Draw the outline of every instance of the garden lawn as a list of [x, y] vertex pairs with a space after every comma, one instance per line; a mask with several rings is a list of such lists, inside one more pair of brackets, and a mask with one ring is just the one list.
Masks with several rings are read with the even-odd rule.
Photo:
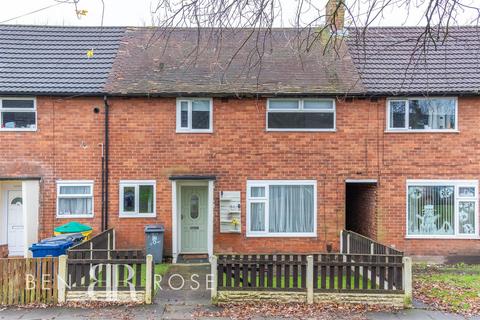
[[[283, 276], [281, 279], [279, 285], [277, 285], [277, 277], [273, 276], [272, 282], [273, 288], [283, 288], [281, 289], [290, 288], [300, 288], [301, 284], [301, 276], [298, 276], [297, 282], [297, 286], [294, 286], [294, 277], [290, 275], [288, 287], [285, 282], [285, 278]], [[338, 278], [336, 275], [334, 278], [334, 286], [330, 288], [330, 277], [326, 277], [326, 289], [338, 289]], [[367, 282], [367, 287], [363, 288], [363, 279], [361, 276], [359, 279], [359, 290], [363, 289], [367, 289], [371, 287], [370, 279]], [[347, 288], [347, 280], [345, 275], [342, 280], [342, 288]], [[354, 284], [353, 275], [351, 275], [350, 282], [351, 288], [354, 288]], [[223, 276], [223, 282], [226, 287], [227, 285], [227, 277], [225, 273]], [[256, 280], [256, 287], [260, 287], [260, 279], [257, 275]], [[265, 276], [263, 287], [267, 287], [268, 280]], [[317, 281], [317, 288], [321, 288], [321, 282], [319, 278]], [[240, 276], [240, 287], [243, 287], [242, 282], [242, 276]], [[250, 277], [248, 280], [249, 286], [251, 286], [252, 281]], [[231, 278], [231, 285], [235, 284], [234, 283], [234, 277]]]
[[436, 309], [469, 315], [480, 315], [480, 265], [467, 265], [463, 264], [453, 265], [422, 265], [414, 265], [414, 298]]

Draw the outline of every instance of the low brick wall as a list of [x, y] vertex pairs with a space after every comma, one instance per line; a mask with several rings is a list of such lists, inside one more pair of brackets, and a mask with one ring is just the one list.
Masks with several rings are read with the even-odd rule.
[[88, 291], [68, 291], [66, 297], [66, 302], [80, 302], [97, 301], [126, 302], [132, 302], [145, 303], [145, 291], [141, 290], [134, 291], [136, 292], [124, 291], [111, 292], [101, 291], [95, 291], [92, 296]]
[[[218, 304], [233, 303], [270, 302], [281, 303], [292, 303], [294, 302], [307, 303], [307, 292], [293, 292], [271, 291], [218, 291], [216, 300], [214, 301]], [[403, 294], [389, 294], [357, 293], [314, 293], [314, 303], [326, 303], [331, 302], [349, 304], [357, 304], [376, 305], [389, 306], [403, 308], [405, 303]]]
[[332, 302], [350, 304], [380, 305], [385, 306], [389, 306], [401, 308], [405, 307], [405, 296], [402, 294], [386, 294], [364, 293], [314, 293], [314, 302], [317, 303]]
[[8, 256], [8, 245], [6, 244], [2, 245], [0, 245], [0, 258], [7, 258]]
[[276, 302], [280, 303], [299, 302], [306, 303], [307, 299], [307, 295], [306, 292], [296, 292], [274, 291], [239, 291], [218, 291], [216, 299], [216, 304], [229, 303], [239, 303], [246, 302], [244, 303], [259, 302]]

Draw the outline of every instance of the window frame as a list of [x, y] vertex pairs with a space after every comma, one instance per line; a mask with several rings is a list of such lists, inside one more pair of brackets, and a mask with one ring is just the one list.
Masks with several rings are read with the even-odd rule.
[[[317, 180], [247, 180], [246, 187], [246, 237], [317, 237]], [[314, 198], [314, 205], [313, 203], [314, 210], [313, 215], [314, 213], [314, 227], [312, 232], [305, 232], [299, 233], [295, 232], [277, 233], [269, 232], [269, 192], [268, 187], [272, 185], [309, 185], [313, 186]], [[261, 202], [265, 203], [265, 231], [251, 231], [251, 227], [250, 223], [251, 219], [251, 203], [258, 203]], [[251, 187], [265, 187], [265, 197], [251, 197]]]
[[[156, 218], [156, 180], [121, 180], [119, 183], [119, 218]], [[144, 185], [153, 186], [153, 213], [139, 213], [140, 201], [139, 194], [139, 187]], [[124, 203], [123, 199], [124, 193], [124, 187], [135, 187], [135, 212], [124, 212]]]
[[[449, 96], [445, 97], [431, 96], [433, 97], [404, 97], [386, 98], [386, 127], [385, 132], [392, 133], [457, 133], [460, 131], [458, 125], [458, 97]], [[433, 99], [453, 99], [455, 106], [455, 129], [409, 129], [409, 104], [410, 100], [430, 100]], [[398, 102], [400, 101], [405, 102], [406, 109], [405, 122], [405, 128], [392, 128], [390, 118], [390, 102]]]
[[[65, 218], [93, 218], [95, 209], [94, 190], [94, 180], [58, 180], [56, 183], [57, 187], [56, 202], [56, 218], [62, 219]], [[92, 210], [91, 214], [85, 215], [79, 214], [59, 215], [59, 206], [60, 198], [92, 198]], [[74, 194], [60, 195], [60, 188], [63, 186], [90, 186], [91, 193], [87, 195], [85, 194]]]
[[[446, 179], [434, 180], [424, 180], [408, 179], [406, 182], [406, 193], [405, 197], [406, 201], [405, 205], [406, 207], [406, 229], [405, 238], [408, 239], [480, 239], [479, 229], [479, 194], [478, 196], [479, 188], [478, 180], [450, 180]], [[410, 186], [453, 186], [455, 191], [454, 208], [454, 235], [425, 235], [409, 234], [409, 211], [408, 213], [409, 205], [409, 195], [408, 190]], [[471, 201], [475, 202], [475, 234], [465, 234], [459, 233], [458, 226], [459, 228], [459, 202], [464, 201]], [[475, 197], [459, 197], [459, 187], [475, 187]]]
[[[267, 99], [266, 118], [266, 131], [275, 132], [336, 132], [336, 103], [335, 99], [329, 98], [290, 98], [271, 98]], [[269, 128], [268, 124], [269, 122], [269, 113], [306, 113], [333, 113], [333, 127], [327, 129], [303, 128]], [[281, 100], [298, 101], [299, 109], [270, 109], [270, 100]], [[304, 101], [328, 101], [332, 102], [333, 109], [304, 109]]]
[[[20, 131], [29, 132], [34, 132], [38, 130], [38, 123], [37, 104], [36, 97], [21, 97], [17, 96], [13, 97], [4, 96], [0, 96], [0, 131], [11, 131], [16, 132], [14, 131], [22, 132]], [[3, 112], [35, 112], [35, 128], [2, 128], [3, 118]], [[19, 108], [13, 108], [3, 109], [3, 100], [29, 100], [33, 101], [33, 109]]]
[[[176, 99], [176, 133], [213, 133], [213, 98], [192, 97], [188, 98], [183, 98], [181, 97]], [[192, 101], [197, 100], [209, 101], [209, 129], [192, 129]], [[181, 127], [181, 102], [188, 102], [188, 128]]]

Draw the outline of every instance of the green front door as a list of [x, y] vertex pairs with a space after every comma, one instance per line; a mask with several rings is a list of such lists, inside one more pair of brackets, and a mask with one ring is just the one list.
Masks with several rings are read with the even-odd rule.
[[181, 253], [207, 253], [207, 225], [208, 203], [208, 187], [204, 186], [181, 186]]

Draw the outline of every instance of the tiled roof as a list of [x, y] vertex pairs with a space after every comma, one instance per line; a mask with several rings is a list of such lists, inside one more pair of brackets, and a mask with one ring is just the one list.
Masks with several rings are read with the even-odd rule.
[[377, 94], [397, 95], [406, 94], [478, 94], [480, 87], [480, 29], [473, 27], [450, 27], [446, 39], [444, 33], [440, 32], [439, 40], [434, 42], [431, 38], [425, 43], [416, 41], [425, 29], [421, 27], [379, 27], [377, 28], [370, 28], [365, 32], [353, 29], [349, 30], [348, 48], [361, 76], [364, 85], [368, 93]]
[[254, 31], [246, 29], [210, 30], [184, 29], [128, 28], [123, 39], [106, 88], [110, 92], [116, 94], [184, 95], [207, 94], [211, 95], [300, 94], [339, 94], [364, 92], [359, 77], [344, 45], [338, 49], [338, 57], [334, 52], [324, 55], [318, 40], [307, 53], [308, 43], [300, 41], [297, 32], [292, 29], [274, 29], [271, 35], [264, 36], [268, 30]]
[[[57, 27], [0, 25], [0, 94], [96, 94], [104, 92], [104, 86], [117, 51], [120, 40], [124, 33], [125, 28], [119, 27]], [[95, 50], [92, 58], [87, 58], [87, 52], [91, 49]]]

